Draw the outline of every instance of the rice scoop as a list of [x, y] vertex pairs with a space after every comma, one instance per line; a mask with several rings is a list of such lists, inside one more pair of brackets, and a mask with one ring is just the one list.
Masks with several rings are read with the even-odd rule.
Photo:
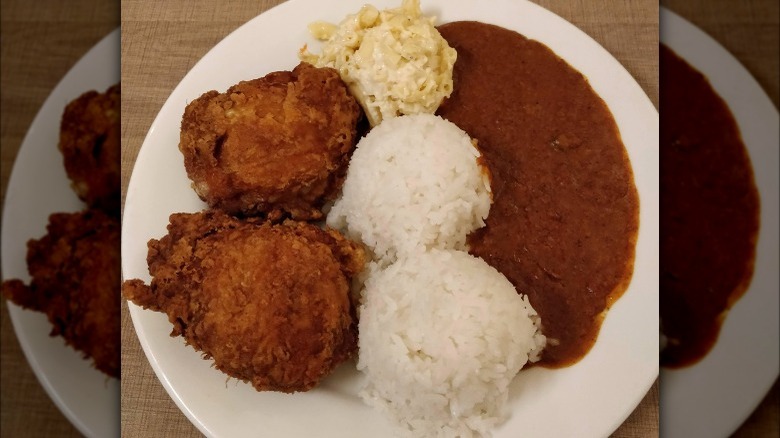
[[364, 288], [359, 327], [359, 369], [367, 375], [366, 383], [360, 394], [366, 403], [389, 415], [404, 435], [418, 437], [489, 436], [491, 428], [504, 419], [509, 384], [526, 362], [537, 360], [546, 340], [539, 330], [540, 320], [525, 296], [519, 295], [505, 277], [481, 259], [460, 251], [434, 249], [411, 258], [404, 258], [385, 268], [372, 267]]
[[467, 134], [455, 125], [437, 116], [424, 114], [387, 119], [360, 140], [350, 162], [342, 193], [328, 214], [327, 225], [344, 231], [352, 239], [362, 241], [373, 253], [374, 259], [385, 265], [395, 261], [398, 257], [433, 248], [465, 250], [467, 234], [484, 225], [492, 201], [488, 171], [478, 163], [480, 153]]

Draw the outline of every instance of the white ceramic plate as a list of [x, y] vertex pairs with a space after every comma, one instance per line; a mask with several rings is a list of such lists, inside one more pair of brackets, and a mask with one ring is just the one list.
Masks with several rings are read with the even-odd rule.
[[662, 369], [660, 390], [662, 411], [661, 434], [665, 437], [726, 437], [738, 428], [762, 400], [776, 379], [780, 368], [780, 327], [778, 315], [780, 282], [778, 274], [780, 239], [778, 235], [778, 194], [780, 187], [777, 168], [780, 157], [779, 119], [777, 110], [760, 86], [745, 68], [717, 42], [693, 25], [667, 9], [662, 8], [660, 17], [661, 41], [698, 70], [705, 74], [716, 91], [728, 104], [739, 126], [743, 140], [749, 152], [761, 201], [760, 225], [754, 274], [749, 288], [728, 313], [716, 344], [707, 356], [693, 366], [676, 370]]
[[[521, 373], [510, 388], [511, 418], [494, 432], [496, 437], [533, 436], [606, 437], [626, 419], [650, 388], [658, 372], [658, 114], [640, 87], [616, 60], [588, 36], [569, 23], [537, 5], [521, 0], [497, 0], [488, 8], [476, 1], [424, 0], [423, 12], [439, 16], [439, 23], [461, 20], [477, 20], [514, 29], [529, 37], [541, 41], [585, 75], [613, 112], [633, 164], [641, 205], [641, 213], [635, 272], [631, 286], [609, 312], [593, 350], [577, 365], [559, 370], [532, 369]], [[198, 211], [206, 207], [191, 189], [178, 148], [180, 120], [186, 104], [210, 89], [224, 90], [239, 81], [263, 76], [272, 71], [290, 69], [297, 65], [297, 50], [305, 43], [318, 47], [308, 35], [305, 25], [316, 20], [338, 21], [362, 7], [364, 0], [292, 0], [262, 14], [236, 30], [211, 50], [176, 87], [153, 123], [139, 154], [126, 196], [123, 232], [123, 277], [149, 280], [146, 258], [148, 239], [164, 236], [170, 213]], [[351, 363], [342, 366], [313, 391], [292, 395], [255, 391], [250, 385], [229, 380], [179, 338], [169, 338], [171, 327], [165, 315], [129, 305], [139, 340], [156, 374], [177, 405], [202, 432], [209, 436], [382, 437], [392, 436], [391, 424], [381, 415], [363, 404], [356, 394], [362, 378]], [[371, 2], [381, 8], [398, 6], [398, 1]]]
[[[57, 148], [62, 114], [67, 104], [85, 92], [94, 89], [102, 92], [120, 80], [120, 30], [116, 29], [97, 44], [72, 67], [50, 94], [33, 121], [18, 152], [8, 186], [4, 209], [2, 228], [2, 265], [4, 279], [19, 278], [27, 283], [29, 279], [25, 258], [27, 251], [26, 244], [29, 239], [38, 239], [45, 235], [49, 215], [54, 212], [73, 212], [82, 210], [85, 206], [71, 189], [64, 168], [62, 156]], [[89, 437], [119, 436], [120, 385], [117, 379], [110, 378], [93, 368], [90, 362], [66, 344], [61, 337], [50, 337], [51, 325], [44, 314], [26, 310], [8, 302], [8, 308], [17, 338], [32, 369], [51, 399], [80, 432]]]

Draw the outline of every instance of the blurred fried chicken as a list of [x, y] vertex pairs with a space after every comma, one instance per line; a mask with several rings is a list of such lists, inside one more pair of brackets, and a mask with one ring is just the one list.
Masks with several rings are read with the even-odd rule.
[[111, 86], [104, 94], [89, 90], [66, 106], [61, 122], [59, 148], [64, 158], [64, 165], [68, 176], [72, 182], [72, 187], [79, 197], [91, 207], [100, 208], [112, 215], [119, 217], [120, 198], [120, 85]]
[[96, 368], [112, 377], [119, 377], [120, 359], [120, 225], [118, 220], [96, 209], [75, 213], [55, 213], [50, 216], [46, 235], [39, 240], [28, 241], [27, 265], [32, 278], [29, 287], [16, 278], [2, 283], [2, 295], [22, 307], [46, 313], [53, 326], [51, 336], [62, 335], [66, 343], [93, 359]]
[[179, 149], [183, 153], [186, 170], [196, 192], [210, 206], [235, 215], [252, 216], [265, 214], [274, 221], [286, 216], [302, 220], [318, 219], [322, 217], [320, 209], [325, 202], [333, 198], [342, 185], [351, 152], [356, 142], [356, 126], [363, 112], [335, 70], [328, 68], [317, 68], [303, 62], [292, 71], [273, 72], [262, 78], [238, 83], [223, 93], [211, 90], [186, 106], [182, 122]]
[[180, 335], [206, 358], [213, 358], [216, 368], [231, 376], [251, 383], [256, 389], [289, 392], [309, 390], [356, 351], [357, 322], [349, 296], [350, 278], [363, 269], [364, 257], [361, 248], [333, 230], [325, 231], [311, 224], [289, 221], [275, 225], [255, 219], [240, 220], [215, 210], [192, 214], [172, 214], [166, 237], [149, 242], [148, 262], [152, 281], [149, 287], [139, 280], [125, 281], [123, 288], [124, 297], [143, 307], [166, 313], [173, 326], [172, 336]]

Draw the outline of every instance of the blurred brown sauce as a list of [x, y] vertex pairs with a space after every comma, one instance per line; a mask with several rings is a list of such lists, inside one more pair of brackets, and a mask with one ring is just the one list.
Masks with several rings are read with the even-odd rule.
[[593, 90], [585, 77], [543, 45], [506, 29], [478, 22], [454, 22], [439, 27], [441, 34], [458, 53], [454, 76], [454, 93], [439, 110], [440, 115], [456, 124], [477, 140], [491, 172], [494, 201], [486, 226], [469, 237], [471, 253], [484, 259], [508, 278], [520, 293], [527, 294], [532, 305], [541, 315], [544, 335], [559, 342], [546, 347], [541, 362], [545, 367], [562, 367], [577, 362], [590, 350], [597, 337], [605, 311], [623, 293], [631, 278], [638, 225], [638, 198], [629, 161], [614, 120], [604, 102]]
[[706, 78], [665, 46], [660, 46], [660, 115], [661, 119], [660, 152], [661, 237], [660, 248], [660, 311], [662, 330], [667, 338], [667, 345], [661, 354], [661, 366], [678, 367], [690, 365], [698, 361], [708, 353], [716, 341], [727, 310], [745, 292], [752, 276], [759, 219], [759, 199], [749, 158], [735, 121], [725, 102], [717, 95]]

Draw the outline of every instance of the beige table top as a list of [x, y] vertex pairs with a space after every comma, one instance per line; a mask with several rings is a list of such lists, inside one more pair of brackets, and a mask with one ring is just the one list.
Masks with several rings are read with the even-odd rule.
[[[122, 126], [123, 153], [122, 157], [123, 183], [126, 187], [136, 155], [155, 116], [173, 89], [188, 71], [206, 52], [231, 31], [278, 2], [271, 0], [250, 1], [236, 0], [222, 7], [208, 0], [153, 2], [146, 0], [124, 0], [122, 4], [123, 45], [122, 50], [123, 109]], [[637, 80], [657, 106], [658, 95], [657, 50], [658, 5], [652, 1], [633, 2], [631, 8], [620, 2], [604, 2], [598, 6], [587, 2], [539, 1], [542, 5], [569, 20], [593, 37], [617, 58]], [[140, 347], [126, 306], [123, 310], [122, 431], [124, 436], [200, 436], [199, 432], [178, 409], [158, 381]], [[621, 437], [650, 437], [658, 434], [658, 390], [656, 384], [636, 410], [614, 435]]]
[[[94, 45], [119, 25], [119, 2], [88, 0], [69, 1], [47, 0], [32, 2], [21, 0], [3, 0], [0, 27], [2, 45], [1, 74], [2, 84], [0, 144], [2, 148], [0, 167], [0, 204], [4, 198], [10, 171], [23, 138], [34, 117], [51, 91], [72, 66]], [[4, 299], [0, 299], [0, 428], [2, 437], [62, 437], [81, 436], [49, 398], [30, 369], [14, 333]], [[54, 144], [52, 153], [58, 153]]]

